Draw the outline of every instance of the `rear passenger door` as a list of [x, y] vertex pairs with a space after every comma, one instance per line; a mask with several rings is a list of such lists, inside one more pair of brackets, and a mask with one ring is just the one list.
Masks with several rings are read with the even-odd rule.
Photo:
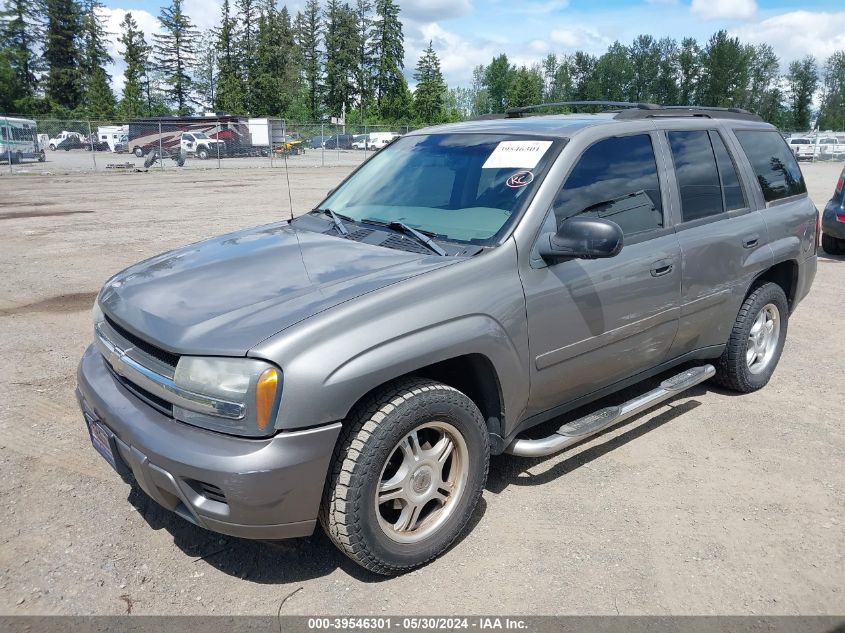
[[669, 350], [677, 328], [680, 276], [680, 251], [671, 223], [666, 221], [664, 186], [654, 148], [656, 132], [642, 132], [599, 140], [583, 150], [557, 194], [543, 231], [554, 231], [564, 220], [577, 215], [597, 216], [616, 222], [624, 231], [624, 246], [617, 256], [606, 259], [573, 259], [547, 264], [539, 259], [520, 271], [525, 292], [531, 359], [531, 396], [527, 417], [549, 410], [660, 364]]
[[670, 353], [674, 357], [724, 344], [728, 338], [740, 304], [752, 279], [771, 265], [771, 250], [768, 246], [767, 227], [756, 205], [751, 189], [736, 158], [736, 149], [730, 146], [724, 130], [714, 122], [712, 129], [685, 129], [682, 124], [668, 123], [664, 136], [668, 159], [673, 168], [675, 194], [673, 208], [682, 260], [681, 302], [678, 333]]

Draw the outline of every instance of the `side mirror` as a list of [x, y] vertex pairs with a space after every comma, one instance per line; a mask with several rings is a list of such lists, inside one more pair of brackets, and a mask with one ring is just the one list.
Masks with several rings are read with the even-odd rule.
[[556, 233], [548, 233], [540, 236], [539, 255], [548, 262], [565, 258], [592, 259], [614, 257], [620, 252], [623, 246], [623, 233], [619, 225], [609, 220], [593, 217], [575, 216], [564, 221]]

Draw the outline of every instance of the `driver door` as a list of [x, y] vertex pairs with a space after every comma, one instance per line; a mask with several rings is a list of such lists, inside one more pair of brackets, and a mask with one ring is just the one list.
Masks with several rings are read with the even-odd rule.
[[570, 259], [548, 264], [536, 258], [522, 273], [526, 299], [529, 336], [531, 387], [528, 416], [540, 414], [656, 366], [665, 360], [678, 328], [681, 276], [681, 260], [679, 244], [669, 219], [668, 198], [664, 199], [654, 147], [658, 147], [650, 132], [602, 139], [585, 150], [558, 193], [544, 230], [555, 230], [565, 219], [578, 215], [592, 215], [615, 221], [624, 231], [624, 246], [616, 257], [592, 260]]

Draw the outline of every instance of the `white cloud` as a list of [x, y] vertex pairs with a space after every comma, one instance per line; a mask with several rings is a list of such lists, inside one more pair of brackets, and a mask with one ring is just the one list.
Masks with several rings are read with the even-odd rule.
[[436, 22], [452, 18], [462, 17], [469, 14], [472, 10], [472, 0], [406, 0], [400, 3], [401, 7], [400, 17], [420, 22]]
[[583, 49], [589, 52], [602, 52], [610, 43], [609, 39], [594, 29], [580, 26], [553, 30], [550, 34], [550, 40], [566, 49]]
[[480, 64], [487, 64], [494, 55], [501, 52], [498, 47], [489, 42], [469, 42], [464, 37], [446, 29], [435, 22], [420, 26], [406, 33], [406, 68], [412, 73], [422, 51], [431, 41], [441, 63], [441, 69], [449, 85], [466, 85], [471, 83], [473, 69]]
[[748, 19], [753, 17], [757, 11], [757, 4], [756, 0], [693, 0], [689, 11], [693, 14], [703, 18], [712, 20], [717, 19], [725, 20], [738, 19]]
[[746, 43], [770, 43], [785, 65], [794, 60], [810, 54], [815, 56], [820, 63], [837, 50], [845, 49], [845, 11], [831, 12], [794, 11], [772, 17], [755, 24], [749, 24], [731, 31], [731, 35], [736, 36]]
[[218, 25], [220, 19], [222, 3], [220, 0], [185, 0], [183, 7], [184, 13], [188, 16], [198, 29], [205, 30]]
[[535, 39], [530, 42], [529, 45], [532, 51], [539, 53], [544, 53], [549, 50], [549, 46], [547, 42], [543, 40]]

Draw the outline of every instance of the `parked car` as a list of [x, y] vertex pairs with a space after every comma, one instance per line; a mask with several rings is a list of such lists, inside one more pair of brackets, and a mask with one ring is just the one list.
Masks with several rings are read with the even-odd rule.
[[127, 153], [129, 150], [128, 143], [129, 145], [128, 136], [124, 134], [114, 143], [113, 150], [116, 153]]
[[361, 134], [353, 136], [352, 149], [363, 150], [368, 149], [369, 139], [369, 134]]
[[332, 137], [326, 136], [316, 136], [311, 138], [310, 143], [310, 147], [313, 149], [319, 149], [324, 147], [327, 140]]
[[816, 144], [818, 149], [817, 150], [816, 158], [823, 160], [842, 160], [845, 156], [845, 144], [839, 142], [838, 138], [834, 136], [824, 136], [818, 138]]
[[84, 149], [86, 148], [90, 150], [90, 145], [87, 145], [79, 135], [69, 135], [55, 145], [53, 145], [51, 140], [51, 149], [68, 151], [72, 149]]
[[324, 145], [325, 149], [352, 149], [353, 137], [349, 134], [340, 134], [332, 136], [325, 140]]
[[107, 141], [98, 139], [97, 134], [92, 134], [91, 136], [83, 140], [84, 149], [91, 151], [111, 151], [111, 147]]
[[[79, 133], [75, 132], [62, 131], [60, 134], [53, 138], [50, 138], [47, 145], [50, 150], [55, 150], [59, 149], [59, 145], [71, 138], [71, 142], [62, 147], [62, 149], [70, 149], [74, 147], [81, 147], [82, 143], [83, 135]], [[74, 146], [72, 140], [75, 139], [78, 144]]]
[[824, 251], [832, 255], [845, 255], [845, 167], [838, 180], [833, 196], [826, 206], [822, 215], [822, 230], [821, 245]]
[[[363, 567], [381, 574], [403, 573], [440, 555], [464, 531], [484, 490], [491, 455], [543, 456], [558, 452], [712, 377], [726, 388], [745, 394], [765, 387], [779, 362], [792, 312], [809, 291], [815, 275], [818, 216], [795, 158], [775, 128], [753, 115], [735, 110], [634, 108], [598, 114], [508, 118], [417, 130], [395, 141], [350, 175], [314, 211], [293, 219], [213, 238], [133, 265], [104, 283], [93, 308], [94, 341], [79, 364], [77, 395], [95, 449], [120, 473], [132, 478], [155, 502], [205, 529], [239, 537], [269, 539], [308, 536], [319, 522], [337, 547]], [[524, 434], [535, 426], [673, 368], [678, 373], [624, 404], [598, 409], [544, 437]]]

